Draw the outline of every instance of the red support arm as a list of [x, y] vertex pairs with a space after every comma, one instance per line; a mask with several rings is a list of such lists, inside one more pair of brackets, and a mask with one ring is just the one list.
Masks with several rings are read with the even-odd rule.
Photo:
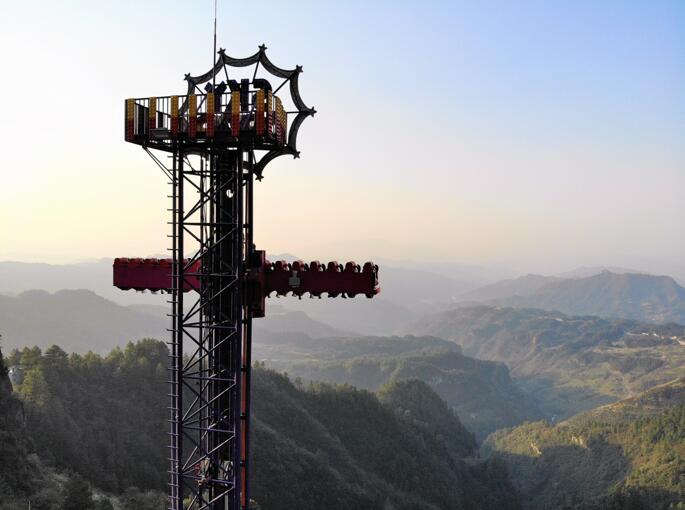
[[[113, 285], [123, 290], [152, 291], [172, 291], [172, 259], [136, 258], [115, 258], [113, 266]], [[196, 267], [186, 270], [184, 292], [199, 288], [199, 279], [194, 275]]]
[[[370, 298], [380, 292], [378, 281], [378, 266], [368, 261], [361, 267], [353, 262], [348, 262], [343, 266], [334, 261], [324, 265], [317, 261], [306, 264], [300, 260], [290, 264], [285, 261], [270, 262], [266, 260], [263, 251], [258, 251], [245, 277], [245, 288], [247, 301], [251, 306], [256, 317], [263, 316], [264, 308], [264, 299], [274, 293], [284, 296], [290, 293], [295, 296], [307, 295], [318, 296], [326, 294], [330, 297], [344, 296], [351, 297], [362, 294]], [[139, 259], [116, 258], [113, 265], [113, 284], [123, 290], [172, 291], [172, 259]], [[189, 261], [185, 260], [184, 292], [200, 289], [201, 266], [199, 262], [188, 266]]]

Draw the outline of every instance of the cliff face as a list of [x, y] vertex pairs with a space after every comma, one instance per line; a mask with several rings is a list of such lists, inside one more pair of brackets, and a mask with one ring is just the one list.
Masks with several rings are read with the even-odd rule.
[[6, 407], [7, 401], [9, 400], [12, 393], [12, 385], [9, 378], [8, 374], [8, 370], [5, 364], [4, 359], [2, 355], [2, 351], [0, 349], [0, 413], [2, 413], [2, 409]]
[[0, 432], [10, 433], [17, 433], [23, 437], [24, 414], [22, 402], [13, 395], [13, 388], [5, 361], [0, 350]]
[[[23, 421], [22, 404], [12, 393], [12, 387], [3, 358], [0, 351], [0, 460], [0, 492], [6, 500], [13, 504], [15, 497], [21, 498], [30, 489], [28, 481], [33, 475], [30, 471], [26, 461], [28, 450]], [[11, 506], [3, 506], [6, 501], [0, 501], [0, 508], [14, 508]]]

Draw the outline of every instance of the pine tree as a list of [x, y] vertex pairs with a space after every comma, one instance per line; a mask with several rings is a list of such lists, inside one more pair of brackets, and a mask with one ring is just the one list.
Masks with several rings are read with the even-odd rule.
[[94, 502], [92, 496], [92, 491], [90, 486], [86, 480], [78, 474], [73, 474], [65, 486], [65, 491], [66, 495], [63, 505], [63, 510], [92, 510], [94, 506]]

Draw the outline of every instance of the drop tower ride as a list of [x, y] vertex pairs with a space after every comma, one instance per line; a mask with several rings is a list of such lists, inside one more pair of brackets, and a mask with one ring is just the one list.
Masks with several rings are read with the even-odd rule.
[[301, 124], [316, 111], [306, 106], [299, 93], [300, 65], [290, 70], [277, 67], [267, 57], [263, 44], [253, 56], [235, 59], [219, 49], [214, 67], [200, 76], [186, 75], [187, 89], [184, 95], [127, 99], [125, 103], [125, 141], [141, 146], [166, 175], [171, 187], [171, 259], [117, 258], [113, 268], [114, 286], [125, 289], [169, 292], [171, 308], [169, 386], [169, 493], [171, 510], [248, 510], [250, 503], [250, 388], [252, 319], [265, 316], [265, 298], [271, 295], [353, 297], [360, 294], [370, 298], [379, 292], [377, 266], [368, 261], [361, 267], [355, 263], [283, 261], [270, 262], [253, 244], [254, 220], [253, 186], [262, 178], [266, 166], [278, 156], [289, 155], [298, 158], [297, 137]]

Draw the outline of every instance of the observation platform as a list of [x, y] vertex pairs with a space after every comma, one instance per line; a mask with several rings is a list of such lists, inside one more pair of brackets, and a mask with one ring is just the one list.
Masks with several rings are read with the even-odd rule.
[[179, 141], [188, 146], [248, 147], [255, 150], [278, 150], [288, 145], [288, 115], [280, 98], [267, 89], [250, 89], [246, 83], [229, 92], [219, 92], [222, 83], [213, 93], [126, 99], [125, 104], [125, 140], [137, 145], [171, 151], [175, 141]]

